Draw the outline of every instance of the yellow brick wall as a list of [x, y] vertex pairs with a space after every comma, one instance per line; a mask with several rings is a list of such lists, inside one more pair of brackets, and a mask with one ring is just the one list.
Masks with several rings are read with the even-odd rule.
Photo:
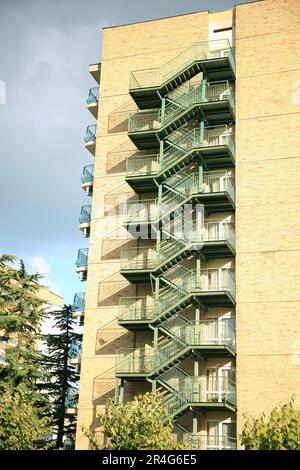
[[242, 413], [256, 415], [268, 411], [279, 402], [286, 402], [294, 392], [298, 406], [300, 405], [300, 363], [293, 355], [293, 343], [300, 338], [300, 298], [299, 294], [300, 278], [300, 253], [298, 244], [300, 221], [300, 122], [299, 118], [300, 100], [295, 98], [295, 86], [299, 78], [300, 56], [299, 2], [288, 0], [267, 0], [260, 2], [236, 6], [237, 99], [236, 154], [237, 213], [236, 218], [237, 255], [236, 261], [237, 275], [237, 370], [238, 432], [242, 431]]

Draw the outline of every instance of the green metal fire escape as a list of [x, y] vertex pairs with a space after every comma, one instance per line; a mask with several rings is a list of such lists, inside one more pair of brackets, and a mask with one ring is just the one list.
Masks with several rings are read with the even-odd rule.
[[[121, 250], [121, 274], [134, 284], [151, 282], [153, 294], [120, 299], [119, 324], [132, 331], [153, 329], [153, 348], [117, 349], [116, 370], [119, 386], [116, 396], [117, 402], [122, 400], [124, 381], [151, 381], [152, 390], [162, 390], [167, 414], [177, 420], [188, 411], [193, 411], [193, 433], [188, 436], [197, 448], [197, 413], [218, 410], [236, 412], [236, 400], [234, 371], [217, 378], [217, 383], [208, 386], [207, 379], [199, 374], [199, 361], [204, 358], [236, 358], [235, 321], [231, 318], [210, 321], [201, 319], [201, 309], [213, 307], [235, 307], [235, 274], [232, 268], [202, 268], [202, 260], [235, 257], [235, 235], [234, 224], [227, 221], [220, 222], [209, 218], [212, 213], [235, 212], [235, 185], [231, 170], [235, 165], [234, 123], [235, 119], [235, 62], [233, 52], [227, 40], [195, 44], [159, 69], [138, 71], [131, 74], [130, 94], [141, 110], [129, 116], [128, 136], [142, 154], [128, 159], [126, 165], [126, 180], [140, 198], [128, 203], [124, 224], [129, 232], [142, 229], [150, 233], [154, 227], [156, 241], [154, 246], [142, 246], [138, 242], [136, 247]], [[188, 203], [192, 214], [196, 204], [204, 205], [204, 222], [200, 227], [196, 219], [184, 216], [184, 226], [182, 230], [175, 229], [182, 218], [183, 209]], [[194, 370], [192, 376], [182, 369], [179, 364], [188, 356], [194, 357]], [[195, 305], [194, 320], [188, 320], [181, 312], [190, 305]], [[188, 258], [194, 260], [194, 267], [186, 267], [183, 262]], [[233, 448], [232, 442], [224, 444], [223, 448]], [[201, 73], [201, 80], [196, 80]]]

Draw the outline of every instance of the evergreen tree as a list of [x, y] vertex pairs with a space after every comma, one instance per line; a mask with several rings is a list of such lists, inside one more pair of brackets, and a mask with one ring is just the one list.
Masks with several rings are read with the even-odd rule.
[[0, 259], [0, 330], [3, 338], [8, 344], [15, 343], [14, 347], [9, 348], [6, 354], [6, 358], [7, 366], [0, 368], [0, 391], [9, 388], [14, 391], [30, 389], [33, 393], [36, 388], [37, 381], [42, 379], [45, 375], [45, 371], [42, 366], [41, 357], [38, 347], [38, 343], [40, 339], [40, 329], [41, 323], [46, 315], [43, 309], [43, 301], [37, 295], [39, 289], [38, 282], [42, 277], [38, 274], [31, 274], [27, 273], [23, 261], [20, 262], [20, 268], [15, 270], [3, 264], [9, 259], [3, 255]]
[[77, 384], [79, 379], [79, 373], [76, 366], [69, 364], [69, 355], [72, 348], [81, 342], [82, 336], [74, 330], [76, 323], [72, 315], [71, 306], [64, 305], [63, 309], [52, 313], [55, 317], [56, 321], [54, 327], [58, 329], [60, 333], [47, 335], [46, 339], [48, 351], [45, 360], [45, 364], [49, 370], [51, 379], [43, 385], [52, 403], [52, 413], [54, 425], [56, 429], [56, 439], [55, 448], [62, 448], [64, 437], [74, 441], [76, 425], [76, 417], [69, 414], [66, 420], [65, 407], [65, 402], [67, 395], [68, 388]]
[[[27, 414], [26, 418], [27, 422], [33, 421], [36, 426], [36, 436], [46, 436], [45, 424], [49, 424], [49, 433], [51, 432], [50, 421], [45, 418], [50, 406], [48, 398], [41, 390], [41, 382], [46, 378], [46, 371], [43, 365], [41, 353], [39, 349], [39, 342], [41, 338], [40, 331], [41, 324], [46, 315], [43, 307], [44, 301], [38, 297], [39, 286], [38, 282], [42, 277], [38, 274], [29, 274], [26, 270], [22, 260], [18, 269], [14, 269], [6, 264], [15, 261], [15, 257], [3, 254], [0, 258], [0, 332], [5, 350], [4, 360], [0, 367], [0, 398], [7, 403], [15, 404], [19, 402], [21, 397], [26, 397]], [[10, 419], [7, 413], [7, 435], [13, 434], [15, 414], [14, 408], [12, 405]], [[36, 443], [34, 448], [43, 447], [43, 443]], [[41, 427], [40, 433], [37, 427], [39, 422]], [[16, 447], [22, 445], [19, 441]], [[8, 404], [6, 411], [10, 409]]]

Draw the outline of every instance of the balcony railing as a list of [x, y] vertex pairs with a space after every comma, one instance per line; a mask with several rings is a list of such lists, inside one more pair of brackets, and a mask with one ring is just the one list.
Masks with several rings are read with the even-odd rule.
[[176, 304], [183, 297], [190, 293], [213, 292], [221, 292], [225, 291], [230, 293], [235, 300], [235, 273], [233, 269], [229, 268], [209, 268], [200, 270], [198, 274], [195, 270], [190, 270], [186, 269], [179, 273], [177, 278], [171, 275], [165, 274], [165, 278], [169, 278], [181, 289], [168, 289], [160, 294], [159, 299], [155, 302], [152, 297], [136, 297], [124, 298], [120, 300], [118, 319], [120, 321], [129, 321], [152, 320]]
[[205, 42], [199, 42], [186, 49], [161, 67], [162, 68], [140, 70], [132, 72], [130, 78], [130, 88], [131, 90], [158, 86], [170, 80], [174, 77], [181, 71], [187, 68], [197, 61], [228, 57], [230, 63], [233, 70], [235, 70], [235, 65], [234, 52], [228, 40], [224, 39]]
[[85, 308], [85, 292], [81, 293], [76, 293], [74, 296], [72, 307], [72, 312], [83, 312]]
[[149, 223], [158, 220], [159, 215], [165, 215], [170, 213], [183, 204], [191, 197], [196, 194], [207, 193], [228, 193], [232, 201], [235, 202], [235, 194], [234, 177], [229, 175], [223, 171], [215, 171], [213, 172], [203, 173], [201, 180], [198, 173], [192, 173], [182, 177], [179, 181], [167, 184], [173, 189], [168, 191], [163, 195], [160, 207], [157, 199], [148, 199], [136, 201], [129, 201], [125, 207], [124, 223], [138, 224], [139, 223]]
[[97, 103], [99, 99], [99, 86], [94, 87], [90, 88], [87, 100], [87, 104]]
[[87, 165], [83, 167], [83, 172], [81, 180], [82, 184], [92, 183], [93, 182], [94, 174], [94, 165]]
[[[175, 256], [180, 251], [190, 246], [194, 246], [195, 243], [202, 244], [206, 242], [227, 241], [234, 249], [235, 245], [235, 235], [233, 223], [227, 222], [211, 221], [204, 223], [201, 230], [196, 232], [196, 227], [192, 224], [182, 227], [181, 233], [176, 234], [176, 238], [162, 240], [159, 252], [155, 246], [145, 247], [135, 247], [121, 250], [121, 269], [132, 270], [152, 269]], [[202, 247], [199, 244], [199, 249]]]
[[157, 220], [159, 211], [156, 200], [147, 200], [133, 201], [127, 202], [126, 211], [124, 218], [124, 223], [139, 223], [153, 221]]
[[68, 409], [76, 408], [78, 403], [78, 397], [79, 395], [78, 388], [74, 387], [69, 387], [67, 390], [67, 392], [65, 400], [65, 408], [70, 408]]
[[154, 175], [162, 171], [173, 164], [175, 165], [178, 160], [182, 160], [187, 153], [194, 149], [216, 149], [224, 147], [228, 148], [234, 158], [235, 152], [235, 144], [233, 135], [230, 132], [228, 126], [217, 126], [213, 128], [205, 128], [202, 136], [200, 128], [191, 130], [182, 137], [176, 141], [176, 147], [171, 147], [163, 153], [161, 159], [159, 154], [142, 156], [129, 157], [126, 161], [126, 176], [145, 176]]
[[80, 215], [79, 219], [79, 223], [81, 224], [85, 223], [89, 223], [91, 220], [91, 205], [86, 205], [82, 206]]
[[75, 265], [76, 263], [77, 268], [82, 268], [87, 267], [88, 261], [88, 248], [82, 248], [78, 250], [78, 252], [77, 259]]
[[[158, 378], [161, 383], [168, 386], [169, 389], [181, 396], [183, 402], [194, 403], [218, 403], [229, 402], [234, 405], [236, 404], [236, 389], [235, 382], [227, 376], [217, 375], [217, 369], [216, 374], [205, 376], [201, 376], [197, 377], [188, 375], [185, 371], [177, 367], [173, 367], [159, 376]], [[173, 403], [168, 403], [167, 399], [163, 404], [167, 408], [168, 414], [171, 414], [175, 408]]]
[[154, 316], [154, 299], [151, 297], [142, 297], [138, 298], [134, 297], [127, 298], [120, 298], [119, 305], [118, 320], [143, 320], [152, 319]]
[[174, 425], [173, 438], [175, 443], [182, 443], [186, 445], [189, 449], [198, 450], [236, 450], [236, 438], [228, 435], [212, 435], [205, 433], [201, 433], [194, 435], [182, 426], [180, 425]]
[[73, 340], [71, 343], [68, 353], [69, 360], [70, 359], [76, 359], [80, 360], [82, 351], [82, 342], [79, 340]]
[[98, 125], [95, 124], [87, 126], [86, 133], [84, 140], [87, 143], [92, 142], [96, 140], [96, 130], [97, 126]]
[[211, 103], [228, 101], [233, 111], [235, 108], [235, 101], [234, 92], [232, 87], [227, 80], [226, 82], [219, 83], [210, 83], [203, 87], [202, 84], [190, 87], [188, 92], [185, 92], [181, 97], [176, 99], [176, 103], [172, 102], [168, 104], [165, 108], [152, 110], [141, 111], [130, 114], [128, 122], [128, 133], [151, 131], [157, 130], [173, 121], [178, 116], [182, 114], [186, 110], [192, 106], [198, 104], [211, 102]]

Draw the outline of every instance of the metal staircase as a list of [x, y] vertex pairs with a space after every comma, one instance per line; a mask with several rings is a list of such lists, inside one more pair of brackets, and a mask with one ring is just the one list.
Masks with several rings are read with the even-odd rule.
[[[136, 296], [120, 298], [118, 323], [131, 331], [153, 329], [153, 345], [128, 349], [118, 348], [116, 356], [116, 375], [123, 387], [125, 381], [149, 381], [153, 391], [159, 389], [167, 415], [177, 420], [191, 409], [195, 421], [197, 412], [221, 411], [236, 412], [235, 384], [229, 373], [218, 372], [217, 377], [206, 367], [204, 373], [199, 371], [199, 360], [225, 359], [231, 364], [235, 357], [235, 324], [230, 311], [227, 316], [213, 313], [216, 317], [203, 319], [200, 311], [225, 307], [229, 310], [235, 307], [235, 273], [229, 262], [212, 264], [219, 267], [203, 267], [202, 263], [212, 259], [234, 258], [235, 254], [235, 234], [232, 214], [235, 210], [235, 189], [233, 169], [235, 165], [235, 143], [234, 139], [235, 101], [234, 90], [235, 64], [232, 50], [227, 40], [195, 44], [159, 69], [132, 72], [129, 92], [139, 107], [139, 111], [131, 114], [128, 123], [128, 136], [140, 152], [126, 161], [126, 181], [139, 197], [127, 202], [123, 225], [134, 239], [136, 232], [149, 234], [154, 228], [156, 243], [139, 241], [136, 246], [121, 249], [121, 274], [128, 280], [136, 284]], [[193, 435], [183, 428], [179, 429], [191, 443], [192, 448], [204, 448], [210, 440], [200, 439], [193, 421]], [[140, 290], [147, 282], [151, 283], [152, 294], [139, 295]], [[183, 369], [191, 358], [194, 363], [193, 376]], [[210, 214], [217, 214], [214, 220]]]
[[163, 98], [159, 109], [145, 110], [136, 112], [129, 115], [128, 128], [128, 135], [134, 143], [139, 149], [144, 149], [158, 147], [158, 143], [157, 138], [162, 139], [166, 138], [175, 131], [183, 126], [188, 122], [194, 119], [203, 120], [209, 125], [219, 125], [235, 121], [235, 106], [234, 91], [229, 81], [209, 83], [205, 79], [199, 84], [192, 84], [187, 88], [182, 89], [175, 97], [169, 97]]
[[184, 169], [193, 162], [197, 162], [202, 163], [205, 169], [210, 170], [227, 167], [233, 167], [235, 160], [235, 143], [233, 133], [228, 125], [208, 127], [201, 123], [198, 127], [191, 129], [184, 127], [168, 136], [165, 140], [161, 141], [160, 152], [157, 154], [146, 156], [137, 156], [128, 158], [126, 164], [126, 181], [131, 185], [133, 189], [138, 191], [152, 190], [156, 188], [155, 182], [160, 183], [166, 179]]
[[225, 79], [234, 80], [235, 76], [235, 64], [234, 53], [228, 40], [214, 40], [216, 41], [200, 42], [196, 43], [181, 52], [160, 68], [154, 69], [134, 71], [131, 73], [130, 80], [129, 92], [139, 107], [141, 109], [154, 107], [159, 105], [161, 98], [194, 77], [201, 72], [207, 78], [211, 81]]
[[121, 348], [117, 350], [117, 361], [116, 372], [118, 376], [134, 377], [144, 375], [148, 377], [156, 377], [179, 363], [192, 352], [201, 355], [204, 351], [208, 357], [235, 357], [235, 327], [234, 322], [230, 319], [224, 319], [218, 322], [212, 321], [203, 321], [195, 322], [187, 320], [179, 314], [176, 314], [161, 322], [158, 326], [159, 331], [165, 335], [164, 339], [158, 342], [157, 347], [148, 350], [124, 349]]
[[121, 251], [121, 273], [129, 280], [142, 281], [150, 279], [150, 274], [159, 274], [181, 261], [192, 253], [201, 251], [202, 255], [207, 259], [223, 256], [227, 256], [231, 257], [235, 255], [235, 241], [234, 226], [231, 222], [210, 221], [201, 223], [196, 220], [184, 220], [180, 217], [176, 217], [172, 222], [169, 227], [164, 227], [160, 233], [162, 238], [158, 237], [156, 242], [156, 246], [138, 247], [123, 249]]

